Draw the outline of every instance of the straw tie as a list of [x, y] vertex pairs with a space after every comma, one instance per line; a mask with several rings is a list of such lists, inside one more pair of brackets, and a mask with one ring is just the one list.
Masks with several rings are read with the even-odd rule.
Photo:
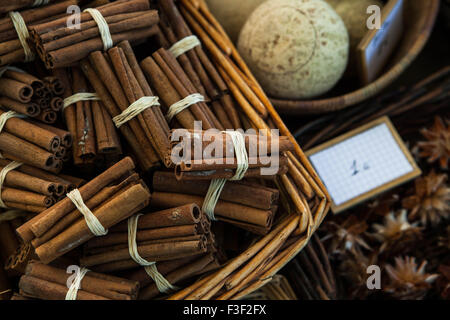
[[113, 42], [109, 27], [105, 19], [99, 10], [93, 8], [89, 8], [84, 10], [84, 12], [88, 12], [92, 17], [96, 23], [98, 27], [100, 34], [104, 47], [104, 52], [112, 47], [113, 47]]
[[161, 293], [165, 293], [171, 290], [177, 290], [177, 287], [173, 286], [157, 269], [156, 262], [150, 262], [141, 257], [138, 252], [137, 242], [136, 238], [137, 234], [137, 226], [139, 217], [143, 214], [138, 214], [133, 216], [128, 219], [128, 242], [129, 252], [131, 257], [135, 262], [144, 267], [147, 274], [152, 278], [156, 285], [158, 289]]
[[103, 236], [107, 234], [108, 230], [104, 228], [98, 219], [87, 206], [86, 206], [78, 189], [75, 189], [66, 195], [73, 202], [76, 207], [84, 217], [87, 225], [91, 232], [96, 236]]
[[77, 273], [77, 274], [68, 291], [66, 294], [65, 300], [76, 300], [78, 291], [80, 288], [81, 282], [84, 277], [90, 270], [86, 268], [81, 268]]
[[169, 122], [178, 114], [187, 108], [197, 103], [206, 101], [205, 100], [205, 99], [202, 95], [198, 93], [194, 93], [177, 102], [170, 106], [166, 116], [166, 118]]
[[139, 99], [133, 103], [126, 109], [120, 114], [116, 116], [112, 119], [118, 129], [124, 124], [132, 119], [138, 115], [145, 110], [153, 106], [160, 106], [159, 98], [155, 96], [144, 96]]
[[[237, 165], [237, 168], [234, 176], [228, 180], [235, 181], [244, 179], [244, 177], [249, 165], [247, 152], [245, 146], [245, 137], [241, 132], [237, 131], [223, 131], [230, 137], [234, 147]], [[224, 186], [228, 179], [213, 179], [211, 182], [206, 195], [204, 201], [202, 209], [208, 216], [212, 220], [216, 220], [214, 215], [214, 211]]]
[[11, 11], [10, 13], [9, 11], [9, 16], [12, 22], [18, 36], [20, 42], [24, 50], [25, 56], [25, 62], [29, 62], [34, 60], [34, 54], [28, 44], [27, 40], [29, 37], [29, 33], [27, 27], [23, 18], [20, 13], [15, 11]]
[[80, 92], [82, 93], [77, 93], [64, 99], [63, 110], [69, 106], [75, 103], [82, 101], [101, 100], [99, 96], [95, 93], [90, 93]]
[[197, 36], [193, 35], [192, 36], [188, 36], [175, 43], [169, 50], [175, 57], [176, 58], [190, 50], [191, 50], [197, 46], [201, 46], [201, 43]]

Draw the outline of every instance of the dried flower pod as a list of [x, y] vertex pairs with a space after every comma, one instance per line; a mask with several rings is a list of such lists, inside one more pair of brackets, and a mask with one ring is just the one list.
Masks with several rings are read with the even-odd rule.
[[412, 299], [417, 300], [423, 299], [431, 287], [431, 284], [437, 279], [438, 275], [436, 274], [429, 274], [424, 271], [428, 261], [424, 261], [418, 266], [414, 257], [407, 257], [403, 258], [399, 257], [395, 258], [395, 266], [389, 265], [386, 266], [386, 271], [390, 279], [387, 285], [383, 290], [397, 299], [408, 300]]
[[409, 217], [412, 219], [419, 218], [424, 226], [429, 222], [433, 225], [437, 225], [441, 220], [443, 218], [447, 219], [450, 215], [450, 189], [446, 183], [448, 177], [447, 174], [436, 174], [433, 170], [429, 175], [415, 179], [415, 187], [413, 195], [406, 198], [402, 201], [402, 204], [405, 209], [410, 209], [411, 211]]
[[368, 250], [372, 250], [366, 242], [363, 237], [367, 230], [368, 226], [365, 221], [360, 221], [357, 217], [352, 215], [347, 218], [342, 224], [338, 224], [333, 221], [329, 221], [327, 225], [331, 231], [330, 236], [332, 238], [330, 246], [327, 250], [332, 254], [336, 254], [343, 253], [346, 251], [351, 251], [353, 252], [361, 247]]
[[443, 119], [439, 117], [435, 117], [434, 123], [432, 127], [428, 129], [422, 129], [421, 131], [422, 135], [429, 141], [419, 142], [417, 145], [420, 151], [419, 156], [427, 158], [429, 163], [433, 163], [439, 160], [440, 167], [443, 169], [448, 169], [448, 164], [450, 157], [450, 122], [446, 119], [445, 124]]
[[379, 252], [396, 248], [406, 249], [407, 244], [412, 244], [421, 236], [421, 228], [417, 227], [418, 223], [417, 222], [412, 224], [409, 223], [406, 210], [402, 210], [397, 214], [391, 211], [384, 219], [384, 224], [373, 224], [373, 228], [375, 232], [371, 234], [375, 239], [382, 243]]
[[338, 268], [338, 274], [346, 279], [348, 283], [348, 294], [349, 298], [365, 299], [370, 293], [372, 291], [368, 289], [367, 284], [368, 275], [367, 271], [369, 266], [373, 265], [377, 265], [378, 261], [378, 257], [377, 252], [365, 255], [362, 251], [359, 250], [351, 252], [347, 252], [343, 258]]

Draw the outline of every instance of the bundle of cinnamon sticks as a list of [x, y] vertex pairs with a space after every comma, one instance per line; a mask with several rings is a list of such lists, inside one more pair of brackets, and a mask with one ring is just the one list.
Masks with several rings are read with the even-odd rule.
[[[279, 191], [262, 185], [239, 182], [229, 182], [225, 184], [217, 204], [214, 211], [217, 219], [258, 234], [266, 234], [271, 228], [275, 213], [278, 207]], [[180, 183], [171, 172], [155, 172], [153, 179], [153, 187], [155, 191], [152, 195], [151, 206], [159, 208], [168, 208], [194, 202], [202, 205], [209, 186], [209, 181], [184, 181]]]
[[[25, 51], [23, 45], [19, 39], [18, 34], [10, 17], [7, 15], [0, 19], [0, 66], [11, 64], [11, 63], [24, 62], [26, 58], [30, 60], [30, 57], [26, 57]], [[48, 4], [48, 5], [25, 10], [19, 12], [28, 29], [34, 25], [57, 18], [67, 19], [68, 14], [66, 13], [68, 6], [78, 5], [78, 0], [67, 0]], [[4, 12], [13, 10], [25, 6], [22, 4], [32, 2], [31, 0], [21, 0], [19, 4], [18, 1], [6, 1], [6, 3], [0, 5], [0, 11]], [[34, 52], [33, 46], [29, 46], [30, 50]], [[30, 39], [24, 39], [27, 41]]]
[[[142, 215], [138, 218], [136, 237], [138, 253], [145, 259], [152, 262], [158, 262], [156, 266], [163, 261], [178, 259], [216, 251], [214, 237], [211, 233], [209, 220], [195, 203], [191, 203], [182, 206]], [[108, 235], [89, 240], [84, 247], [84, 255], [80, 260], [80, 264], [100, 272], [111, 272], [135, 268], [139, 266], [130, 255], [129, 248], [129, 228], [126, 221], [113, 227]]]
[[63, 84], [57, 77], [45, 76], [42, 80], [20, 69], [14, 68], [7, 68], [0, 78], [0, 105], [7, 109], [12, 110], [36, 119], [48, 124], [53, 124], [57, 119], [57, 113], [63, 108], [63, 101], [61, 96], [64, 90]]
[[[75, 27], [67, 25], [67, 17], [62, 17], [51, 21], [33, 25], [29, 27], [31, 40], [35, 47], [37, 52], [48, 69], [68, 66], [84, 58], [91, 52], [98, 50], [102, 50], [104, 46], [99, 29], [91, 14], [87, 12], [83, 12], [79, 16], [80, 23]], [[150, 10], [149, 0], [121, 0], [103, 5], [96, 8], [104, 18], [108, 25], [113, 45], [125, 40], [132, 42], [143, 40], [155, 34], [156, 30], [155, 26], [159, 20], [158, 14], [156, 10]]]
[[[139, 65], [132, 49], [128, 41], [124, 41], [117, 46], [112, 48], [105, 53], [98, 51], [91, 53], [88, 60], [82, 60], [81, 65], [82, 70], [99, 96], [112, 117], [117, 117], [131, 105], [142, 98], [154, 96]], [[158, 104], [155, 104], [124, 123], [120, 125], [120, 129], [141, 165], [142, 169], [147, 170], [159, 164], [169, 150], [168, 136], [169, 132], [169, 127]]]
[[[73, 151], [73, 161], [76, 166], [82, 166], [91, 165], [97, 160], [103, 156], [113, 159], [117, 158], [122, 152], [119, 136], [111, 118], [99, 97], [94, 100], [83, 100], [64, 106], [63, 113], [66, 126], [74, 138]], [[67, 85], [63, 95], [65, 99], [77, 94], [92, 93], [84, 76], [79, 68], [75, 67], [68, 69], [62, 68], [54, 70], [54, 74], [57, 74]]]
[[[7, 120], [0, 134], [0, 151], [3, 157], [28, 164], [57, 174], [62, 168], [63, 160], [72, 143], [71, 135], [66, 131], [34, 121], [14, 117]], [[4, 116], [5, 112], [0, 110], [0, 116]]]
[[[131, 158], [127, 157], [107, 170], [78, 189], [85, 204], [102, 225], [106, 229], [127, 218], [148, 205], [150, 194], [145, 184], [134, 171], [135, 165]], [[66, 197], [48, 209], [28, 221], [16, 230], [23, 241], [32, 243], [38, 256], [42, 262], [48, 263], [94, 237], [84, 217], [76, 207], [72, 200]]]
[[[68, 291], [67, 283], [71, 274], [65, 270], [50, 266], [37, 261], [31, 261], [27, 266], [25, 274], [20, 278], [19, 285], [19, 294], [24, 297], [48, 300], [64, 300]], [[136, 300], [139, 289], [139, 283], [136, 281], [132, 281], [112, 276], [89, 271], [83, 278], [80, 284], [80, 288], [77, 292], [76, 300]]]
[[[141, 62], [141, 66], [148, 78], [152, 86], [162, 101], [165, 108], [165, 113], [167, 114], [170, 106], [184, 99], [190, 95], [198, 93], [198, 91], [187, 76], [183, 69], [170, 52], [162, 48], [152, 54], [152, 57], [148, 57]], [[202, 121], [202, 128], [207, 129], [216, 128], [221, 130], [225, 129], [224, 125], [220, 122], [208, 106], [204, 100], [191, 105], [189, 108], [178, 113], [175, 117], [182, 127], [189, 129], [194, 129], [194, 121]]]
[[[212, 62], [210, 58], [205, 52], [201, 45], [197, 45], [191, 50], [179, 55], [177, 59], [180, 63], [191, 81], [199, 93], [205, 96], [213, 109], [216, 116], [226, 129], [236, 129], [241, 128], [241, 123], [234, 100], [230, 96], [229, 89], [216, 67]], [[180, 40], [194, 36], [173, 0], [158, 1], [161, 16], [160, 29], [158, 39], [160, 39], [160, 45], [167, 50]]]

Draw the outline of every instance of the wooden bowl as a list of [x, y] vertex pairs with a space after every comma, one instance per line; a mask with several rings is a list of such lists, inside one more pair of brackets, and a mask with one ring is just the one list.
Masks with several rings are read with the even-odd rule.
[[391, 59], [391, 63], [387, 66], [385, 72], [374, 82], [364, 87], [348, 93], [342, 94], [330, 94], [331, 96], [321, 99], [305, 101], [297, 100], [286, 100], [271, 98], [271, 100], [281, 114], [318, 114], [336, 111], [362, 102], [374, 96], [388, 86], [402, 74], [419, 54], [425, 45], [433, 28], [439, 10], [440, 0], [405, 0], [405, 23], [404, 34], [402, 40]]

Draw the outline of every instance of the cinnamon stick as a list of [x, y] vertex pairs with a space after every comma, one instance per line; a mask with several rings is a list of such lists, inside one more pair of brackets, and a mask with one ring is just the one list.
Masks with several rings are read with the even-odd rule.
[[[147, 189], [140, 184], [131, 187], [127, 190], [111, 199], [93, 212], [100, 222], [106, 229], [127, 218], [147, 205], [150, 195]], [[79, 245], [89, 240], [94, 236], [88, 228], [84, 219], [82, 219], [68, 228], [63, 232], [49, 241], [36, 248], [36, 253], [42, 262], [48, 263]]]
[[[31, 241], [34, 237], [42, 235], [60, 219], [76, 208], [70, 199], [66, 198], [57, 203], [57, 204], [44, 213], [35, 217], [16, 230], [18, 233], [25, 242]], [[84, 200], [87, 201], [100, 190], [112, 182], [134, 169], [134, 163], [128, 156], [83, 186], [79, 188], [80, 193]]]

